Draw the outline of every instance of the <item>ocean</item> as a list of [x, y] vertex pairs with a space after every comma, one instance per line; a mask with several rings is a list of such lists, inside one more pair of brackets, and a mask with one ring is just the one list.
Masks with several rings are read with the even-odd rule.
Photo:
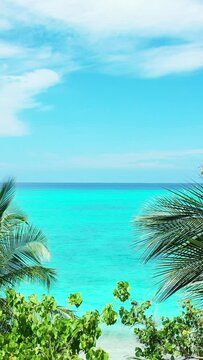
[[[141, 213], [144, 206], [151, 200], [165, 193], [172, 185], [167, 184], [31, 184], [19, 184], [16, 191], [15, 205], [26, 213], [33, 224], [43, 230], [47, 237], [52, 256], [48, 265], [55, 268], [57, 272], [57, 282], [51, 288], [49, 293], [55, 296], [59, 304], [67, 306], [67, 297], [71, 293], [80, 291], [84, 300], [80, 312], [96, 308], [101, 310], [104, 305], [113, 301], [113, 289], [118, 281], [128, 281], [131, 286], [133, 298], [139, 301], [151, 300], [155, 293], [157, 286], [153, 277], [155, 264], [143, 265], [135, 245], [135, 241], [138, 236], [133, 219]], [[176, 295], [165, 302], [160, 304], [154, 304], [153, 309], [156, 316], [163, 315], [175, 315], [178, 311], [180, 296]], [[39, 284], [29, 284], [25, 283], [16, 288], [26, 295], [36, 293], [40, 296], [48, 291]]]

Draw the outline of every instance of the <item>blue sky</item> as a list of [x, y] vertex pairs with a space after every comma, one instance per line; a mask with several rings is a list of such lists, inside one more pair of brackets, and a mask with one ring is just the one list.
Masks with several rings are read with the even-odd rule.
[[185, 182], [198, 179], [199, 168], [203, 163], [203, 103], [202, 99], [203, 69], [203, 1], [191, 0], [153, 0], [149, 3], [143, 0], [85, 0], [52, 0], [48, 2], [44, 0], [2, 0], [0, 6], [0, 174], [2, 179], [9, 175], [17, 177], [17, 181], [108, 182]]

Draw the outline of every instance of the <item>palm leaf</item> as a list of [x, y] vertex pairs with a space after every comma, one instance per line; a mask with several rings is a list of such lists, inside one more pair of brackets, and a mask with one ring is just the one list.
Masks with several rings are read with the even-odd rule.
[[56, 281], [56, 273], [54, 269], [50, 268], [44, 267], [41, 265], [36, 265], [30, 266], [20, 266], [3, 274], [3, 276], [0, 275], [0, 287], [3, 287], [12, 286], [22, 281], [26, 280], [31, 282], [35, 282], [37, 281], [43, 284], [49, 288], [52, 282]]
[[24, 215], [16, 212], [15, 214], [14, 212], [10, 213], [4, 212], [0, 220], [0, 229], [1, 227], [0, 237], [6, 232], [12, 230], [12, 228], [16, 228], [18, 225], [22, 225], [22, 223], [28, 223], [27, 221], [27, 217]]
[[24, 223], [20, 225], [22, 226], [18, 226], [11, 230], [3, 233], [3, 236], [4, 237], [0, 238], [0, 252], [12, 252], [18, 249], [20, 249], [27, 245], [31, 243], [39, 243], [45, 245], [43, 246], [47, 246], [47, 240], [45, 236], [42, 231], [33, 226], [29, 224], [24, 224]]
[[[43, 269], [44, 274], [48, 275], [50, 269], [41, 266], [41, 261], [50, 259], [50, 254], [48, 249], [46, 245], [46, 239], [44, 235], [41, 231], [30, 225], [23, 224], [22, 226], [18, 227], [13, 231], [8, 232], [0, 242], [0, 285], [3, 284], [10, 279], [10, 275], [12, 274], [12, 284], [16, 275], [16, 282], [20, 281], [18, 275], [22, 270], [23, 277], [26, 270], [29, 278], [30, 278], [29, 268], [34, 269]], [[55, 271], [51, 269], [50, 277], [54, 278]], [[42, 270], [40, 273], [36, 272], [36, 279], [40, 279], [39, 274], [42, 274]], [[41, 281], [48, 284], [49, 280], [45, 281], [42, 276]], [[33, 270], [32, 269], [31, 275], [34, 276]]]
[[0, 191], [0, 220], [1, 218], [6, 210], [7, 210], [13, 199], [15, 188], [14, 180], [12, 179], [10, 179], [2, 184], [2, 187]]
[[3, 184], [0, 193], [0, 286], [12, 285], [26, 278], [30, 280], [35, 280], [40, 281], [50, 287], [51, 280], [52, 282], [55, 278], [55, 270], [48, 268], [42, 266], [42, 261], [50, 259], [50, 253], [47, 246], [47, 240], [44, 234], [40, 230], [29, 224], [26, 217], [17, 211], [9, 212], [11, 202], [13, 198], [14, 188], [14, 184], [13, 180], [10, 180]]
[[202, 275], [203, 277], [203, 187], [200, 185], [196, 185], [189, 189], [186, 188], [180, 191], [170, 191], [170, 195], [158, 199], [150, 204], [146, 210], [144, 215], [136, 219], [138, 229], [142, 236], [137, 242], [144, 249], [143, 258], [145, 262], [155, 259], [159, 260], [156, 275], [160, 281], [160, 287], [157, 294], [158, 300], [164, 300], [179, 290], [184, 289], [189, 293], [199, 297], [203, 294]]

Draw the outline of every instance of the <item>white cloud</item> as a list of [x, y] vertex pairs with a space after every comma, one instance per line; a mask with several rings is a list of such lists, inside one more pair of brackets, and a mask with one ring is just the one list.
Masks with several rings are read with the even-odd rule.
[[72, 161], [73, 165], [80, 168], [86, 168], [117, 169], [121, 169], [158, 168], [169, 168], [174, 167], [174, 162], [170, 163], [171, 160], [176, 160], [184, 158], [192, 158], [203, 155], [203, 149], [187, 149], [189, 150], [166, 151], [159, 151], [143, 152], [123, 154], [101, 154], [97, 156], [82, 156], [73, 158]]
[[54, 70], [43, 68], [43, 65], [53, 65], [60, 62], [58, 55], [54, 53], [49, 47], [45, 47], [31, 48], [15, 44], [12, 42], [5, 42], [1, 41], [0, 44], [0, 136], [21, 136], [27, 134], [29, 130], [25, 123], [21, 121], [20, 116], [21, 111], [31, 107], [33, 108], [37, 106], [35, 99], [41, 92], [58, 83], [59, 79], [58, 73]]
[[149, 49], [141, 54], [140, 69], [146, 77], [154, 77], [166, 75], [173, 73], [185, 72], [200, 69], [203, 65], [203, 44], [192, 44], [172, 46], [164, 46], [153, 49]]
[[196, 162], [196, 166], [200, 166], [202, 162], [203, 149], [182, 149], [184, 150], [156, 151], [152, 151], [118, 154], [106, 153], [95, 155], [69, 156], [50, 153], [41, 154], [41, 166], [44, 168], [49, 168], [53, 170], [84, 169], [98, 169], [102, 170], [109, 169], [122, 169], [126, 170], [143, 169], [170, 169], [186, 167], [192, 162]]
[[[148, 77], [162, 76], [175, 73], [195, 70], [203, 67], [202, 55], [203, 51], [203, 2], [199, 0], [152, 0], [148, 1], [142, 0], [59, 0], [12, 0], [14, 15], [10, 6], [5, 12], [10, 22], [12, 15], [16, 21], [21, 21], [30, 26], [38, 24], [49, 29], [55, 28], [60, 31], [69, 33], [70, 29], [83, 38], [82, 45], [76, 36], [75, 41], [79, 41], [75, 56], [80, 59], [80, 47], [89, 49], [89, 56], [88, 63], [102, 71], [125, 74], [138, 75]], [[149, 41], [156, 39], [167, 38], [172, 45], [164, 46], [153, 46]], [[63, 56], [68, 58], [69, 54], [65, 44]], [[177, 40], [183, 44], [173, 46]], [[100, 65], [96, 64], [98, 60]]]
[[20, 120], [19, 115], [22, 110], [35, 107], [39, 104], [36, 101], [36, 96], [40, 93], [59, 82], [60, 78], [58, 74], [51, 70], [45, 69], [41, 69], [26, 73], [20, 76], [16, 76], [4, 77], [0, 78], [0, 136], [18, 136], [26, 134], [28, 130], [25, 124]]
[[[5, 32], [10, 29], [17, 32], [20, 24], [21, 34], [14, 39], [18, 39], [18, 43], [14, 43], [12, 39], [0, 42], [0, 101], [0, 135], [24, 135], [28, 130], [19, 118], [19, 114], [23, 109], [36, 106], [34, 101], [35, 97], [50, 86], [58, 82], [57, 73], [74, 71], [83, 66], [111, 73], [128, 74], [135, 76], [154, 77], [195, 70], [203, 68], [203, 1], [198, 0], [130, 0], [24, 0], [2, 0], [0, 4], [0, 32]], [[23, 31], [29, 33], [24, 44], [21, 40]], [[52, 30], [57, 35], [57, 39], [52, 38]], [[25, 81], [30, 84], [29, 91], [26, 87]], [[42, 68], [49, 72], [50, 79]], [[54, 83], [50, 83], [52, 77]]]
[[52, 49], [51, 46], [39, 46], [41, 45], [31, 47], [23, 45], [15, 44], [12, 42], [0, 42], [0, 75], [11, 75], [20, 74], [25, 72], [32, 71], [42, 68], [49, 68], [56, 69], [60, 68], [60, 73], [65, 65], [67, 72], [75, 71], [76, 67], [77, 68], [72, 59], [71, 56], [64, 58], [64, 55]]
[[0, 59], [5, 58], [10, 58], [10, 57], [22, 55], [24, 53], [24, 49], [23, 48], [7, 42], [0, 42]]
[[147, 78], [159, 77], [173, 74], [184, 73], [198, 70], [203, 68], [203, 43], [192, 43], [190, 44], [165, 46], [161, 46], [150, 48], [144, 50], [137, 48], [125, 51], [121, 54], [118, 52], [113, 53], [104, 56], [105, 62], [104, 68], [106, 72], [116, 74], [121, 74], [119, 73], [128, 74], [134, 76], [139, 76]]
[[7, 20], [3, 19], [0, 19], [0, 28], [1, 32], [3, 29], [3, 31], [11, 29], [10, 28], [10, 24]]
[[[135, 33], [142, 36], [179, 35], [185, 35], [185, 32], [194, 32], [203, 28], [203, 5], [201, 0], [151, 0], [147, 2], [146, 0], [90, 0], [49, 0], [48, 2], [45, 0], [13, 0], [13, 4], [20, 6], [29, 13], [38, 16], [39, 22], [43, 17], [49, 20], [56, 20], [73, 27], [87, 31], [93, 34], [110, 35], [122, 33]], [[36, 21], [35, 17], [32, 21]]]

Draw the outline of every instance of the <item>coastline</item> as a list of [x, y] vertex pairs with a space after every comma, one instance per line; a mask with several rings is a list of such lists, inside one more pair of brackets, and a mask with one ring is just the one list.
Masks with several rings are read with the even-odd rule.
[[[96, 348], [104, 350], [109, 356], [109, 360], [128, 360], [133, 359], [135, 348], [138, 344], [136, 337], [133, 333], [133, 327], [126, 327], [123, 325], [115, 326], [117, 327], [104, 325], [102, 327], [102, 333], [101, 337], [97, 340]], [[86, 358], [84, 353], [80, 353], [80, 357], [85, 360]]]
[[102, 329], [102, 335], [100, 339], [98, 340], [97, 347], [101, 347], [104, 350], [109, 354], [110, 360], [120, 360], [132, 358], [134, 356], [134, 352], [136, 345], [136, 337], [133, 333], [133, 328], [131, 327], [126, 327], [122, 325], [118, 325], [120, 326], [110, 327], [104, 326]]

